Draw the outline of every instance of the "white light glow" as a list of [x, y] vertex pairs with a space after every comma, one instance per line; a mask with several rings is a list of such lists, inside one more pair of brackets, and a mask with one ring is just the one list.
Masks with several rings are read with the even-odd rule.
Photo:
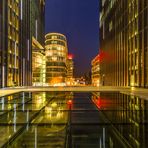
[[22, 21], [23, 17], [23, 4], [22, 0], [21, 0], [21, 4], [20, 2], [21, 8], [21, 15], [20, 16]]
[[29, 51], [30, 47], [29, 43], [30, 43], [29, 39], [27, 40], [28, 52], [28, 62], [30, 58], [30, 53], [29, 55], [30, 49]]
[[25, 58], [23, 58], [23, 85], [25, 85]]
[[16, 52], [16, 41], [15, 44], [15, 60], [14, 63], [15, 61], [14, 65], [16, 69], [16, 61], [17, 57]]
[[5, 87], [5, 67], [3, 65], [2, 70], [3, 75], [2, 84], [3, 84], [2, 87]]

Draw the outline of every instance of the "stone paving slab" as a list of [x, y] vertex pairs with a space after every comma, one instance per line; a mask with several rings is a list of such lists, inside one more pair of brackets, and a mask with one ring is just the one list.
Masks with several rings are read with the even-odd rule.
[[148, 99], [148, 89], [142, 88], [126, 87], [120, 87], [104, 86], [97, 87], [91, 86], [77, 86], [69, 87], [71, 86], [67, 87], [69, 86], [63, 87], [36, 87], [30, 86], [32, 87], [12, 87], [0, 89], [0, 96], [3, 96], [23, 91], [66, 91], [83, 92], [88, 92], [105, 91], [118, 91], [126, 94], [139, 96], [140, 97]]

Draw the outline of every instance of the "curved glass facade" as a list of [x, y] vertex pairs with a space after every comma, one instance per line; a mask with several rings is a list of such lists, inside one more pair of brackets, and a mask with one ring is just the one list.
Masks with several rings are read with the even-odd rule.
[[41, 52], [36, 52], [34, 51], [32, 55], [32, 77], [33, 75], [32, 81], [34, 86], [40, 86], [45, 84], [45, 72], [46, 74], [45, 69], [46, 71], [45, 66], [46, 68], [45, 63], [45, 55]]
[[50, 85], [60, 85], [65, 84], [65, 81], [67, 73], [67, 66], [66, 68], [67, 62], [67, 51], [68, 53], [66, 37], [64, 35], [57, 33], [50, 33], [45, 36], [45, 45], [46, 63], [46, 83], [48, 83]]

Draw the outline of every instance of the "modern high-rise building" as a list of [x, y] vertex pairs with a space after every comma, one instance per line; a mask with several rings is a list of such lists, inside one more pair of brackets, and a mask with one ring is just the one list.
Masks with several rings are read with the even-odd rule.
[[63, 34], [57, 33], [48, 33], [45, 37], [45, 46], [46, 64], [46, 83], [48, 83], [50, 85], [61, 85], [65, 84], [67, 73], [67, 52], [68, 54], [67, 42], [66, 38]]
[[67, 73], [66, 84], [69, 85], [74, 85], [74, 75], [73, 77], [74, 70], [74, 66], [73, 55], [69, 54], [68, 53], [67, 66]]
[[20, 70], [19, 77], [19, 86], [23, 86], [32, 85], [32, 50], [31, 45], [32, 47], [31, 36], [30, 19], [30, 1], [28, 0], [19, 0], [19, 15], [20, 13], [19, 22], [19, 37], [20, 41], [19, 50], [19, 72]]
[[104, 76], [104, 85], [125, 86], [148, 87], [148, 18], [148, 4], [147, 0], [114, 0], [108, 1], [106, 0], [102, 0], [100, 4], [100, 49], [100, 53], [102, 58], [101, 65], [101, 77]]
[[93, 86], [99, 86], [100, 84], [100, 67], [99, 54], [91, 61], [92, 68], [91, 71], [91, 82]]
[[[3, 11], [2, 6], [2, 1], [0, 1], [0, 87], [2, 87], [2, 83], [3, 83], [2, 78], [5, 76], [3, 75], [2, 74], [3, 64], [2, 59], [3, 55], [2, 57], [2, 50], [3, 52], [2, 47], [3, 47], [2, 42], [3, 42], [2, 37], [3, 36], [2, 29], [3, 29], [2, 25], [3, 27], [2, 22]], [[3, 85], [4, 85], [5, 84], [3, 84]]]
[[45, 51], [44, 47], [45, 41], [44, 31], [45, 21], [45, 0], [32, 0], [34, 1], [30, 1], [31, 6], [30, 9], [31, 15], [30, 13], [31, 30], [32, 48], [32, 84], [35, 85], [43, 85], [45, 84], [46, 66]]
[[10, 0], [1, 0], [0, 3], [0, 58], [0, 87], [4, 87], [18, 85], [20, 84], [20, 78], [19, 80], [20, 74], [19, 64], [20, 42], [20, 35], [19, 37], [20, 31], [20, 24], [19, 19], [20, 21], [19, 4], [19, 0]]
[[44, 86], [46, 82], [46, 62], [45, 51], [44, 49], [38, 41], [33, 37], [32, 40], [32, 52], [33, 50], [32, 55], [32, 77], [33, 75], [32, 80], [33, 87], [34, 86]]
[[[43, 47], [44, 45], [44, 30], [43, 32], [44, 26], [44, 11], [42, 11], [44, 7], [44, 0], [1, 0], [0, 3], [0, 87], [19, 86], [23, 86], [32, 85], [32, 36], [34, 36], [32, 32], [33, 32], [37, 33], [41, 35], [37, 35], [42, 39]], [[41, 18], [39, 22], [33, 19], [34, 14], [35, 15]], [[37, 9], [39, 13], [33, 13], [37, 11]], [[34, 5], [38, 7], [32, 7], [34, 6]], [[39, 23], [43, 25], [38, 25]], [[37, 31], [36, 32], [34, 30], [39, 30]]]

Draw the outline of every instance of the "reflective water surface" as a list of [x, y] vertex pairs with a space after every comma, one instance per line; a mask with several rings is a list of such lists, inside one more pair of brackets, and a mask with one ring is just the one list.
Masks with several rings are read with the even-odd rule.
[[148, 145], [148, 101], [143, 98], [142, 99], [137, 97], [123, 94], [116, 92], [77, 93], [69, 92], [22, 92], [0, 98], [0, 147], [23, 148], [95, 148], [122, 148], [126, 147], [141, 148], [146, 148]]

